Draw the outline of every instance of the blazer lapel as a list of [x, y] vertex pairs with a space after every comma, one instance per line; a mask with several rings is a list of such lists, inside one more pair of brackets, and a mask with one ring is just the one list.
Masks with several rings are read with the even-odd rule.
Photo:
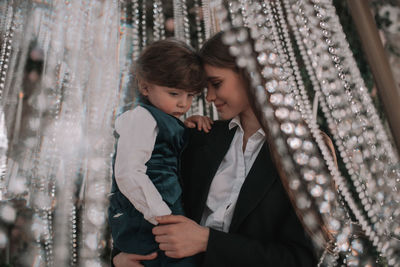
[[220, 164], [227, 152], [229, 148], [235, 133], [236, 127], [229, 130], [228, 126], [229, 124], [229, 120], [220, 127], [221, 128], [216, 128], [214, 132], [212, 131], [210, 132], [204, 147], [199, 148], [204, 156], [203, 161], [203, 167], [200, 171], [197, 176], [198, 184], [198, 189], [199, 197], [197, 202], [198, 206], [192, 211], [194, 212], [193, 217], [194, 220], [199, 222], [203, 213], [209, 190], [212, 181], [217, 171]]
[[231, 223], [229, 232], [235, 232], [241, 223], [251, 212], [263, 198], [277, 178], [278, 176], [275, 170], [275, 166], [270, 157], [268, 148], [266, 144], [264, 144], [257, 157], [249, 173], [248, 174], [239, 194], [234, 213]]

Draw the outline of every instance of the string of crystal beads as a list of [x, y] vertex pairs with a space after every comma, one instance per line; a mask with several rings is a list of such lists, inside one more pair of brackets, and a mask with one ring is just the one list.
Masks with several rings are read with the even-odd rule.
[[0, 53], [0, 100], [2, 100], [3, 89], [5, 88], [5, 83], [7, 72], [9, 65], [9, 60], [11, 53], [13, 35], [14, 27], [15, 27], [13, 22], [14, 20], [14, 13], [11, 6], [7, 9], [7, 12], [5, 22], [5, 29], [4, 38]]
[[161, 0], [154, 0], [153, 7], [153, 17], [154, 29], [153, 27], [154, 41], [156, 41], [161, 39], [165, 39], [165, 24], [163, 10], [162, 4]]
[[200, 16], [201, 16], [202, 10], [200, 7], [200, 0], [196, 0], [194, 1], [195, 17], [196, 30], [197, 40], [197, 47], [199, 50], [204, 41], [204, 32], [203, 32], [201, 23], [202, 19]]
[[139, 57], [140, 51], [140, 43], [141, 45], [139, 30], [140, 26], [139, 5], [139, 0], [133, 0], [131, 1], [132, 25], [132, 50], [133, 60], [135, 60]]
[[142, 46], [142, 50], [147, 44], [147, 8], [147, 4], [146, 6], [147, 1], [143, 0], [142, 3], [142, 9], [141, 24], [141, 28]]
[[181, 0], [182, 13], [183, 21], [183, 26], [184, 38], [185, 42], [189, 45], [191, 45], [190, 33], [190, 29], [188, 12], [188, 8], [186, 2], [186, 0]]

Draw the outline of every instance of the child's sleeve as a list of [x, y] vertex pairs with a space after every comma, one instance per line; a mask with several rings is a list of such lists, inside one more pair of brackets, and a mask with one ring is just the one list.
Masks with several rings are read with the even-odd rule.
[[116, 121], [115, 127], [119, 137], [117, 145], [117, 151], [114, 169], [115, 179], [120, 191], [134, 206], [138, 210], [144, 215], [144, 218], [154, 225], [158, 224], [155, 218], [156, 216], [169, 215], [171, 211], [167, 204], [163, 201], [160, 194], [146, 173], [147, 168], [145, 164], [150, 159], [154, 146], [158, 130], [156, 122], [150, 113], [145, 109], [139, 106], [133, 110], [125, 112]]

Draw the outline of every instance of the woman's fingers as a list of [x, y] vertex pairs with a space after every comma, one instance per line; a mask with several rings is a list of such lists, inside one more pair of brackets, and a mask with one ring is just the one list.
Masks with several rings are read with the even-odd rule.
[[169, 250], [171, 251], [165, 251], [165, 255], [168, 257], [173, 258], [179, 258], [186, 257], [181, 255], [183, 254], [181, 254], [177, 251], [173, 250]]
[[160, 249], [166, 252], [167, 255], [173, 258], [179, 258], [191, 256], [200, 252], [206, 251], [209, 234], [209, 228], [201, 226], [189, 218], [179, 215], [167, 215], [165, 216], [155, 217], [159, 224], [158, 226], [154, 227], [152, 231], [155, 236], [156, 240], [160, 245]]
[[167, 224], [183, 222], [190, 219], [187, 218], [183, 216], [179, 215], [166, 215], [164, 216], [160, 216], [156, 217], [156, 220], [161, 224]]
[[152, 229], [152, 233], [157, 236], [160, 235], [165, 235], [169, 233], [170, 233], [170, 229], [169, 225], [159, 225], [157, 226]]
[[158, 243], [163, 243], [170, 242], [171, 240], [169, 236], [167, 235], [156, 235], [155, 237], [155, 241]]
[[157, 257], [157, 253], [156, 252], [146, 255], [130, 254], [122, 252], [118, 254], [113, 258], [113, 262], [115, 266], [116, 267], [143, 267], [143, 265], [139, 262], [142, 260], [151, 260], [156, 258]]
[[133, 260], [139, 261], [144, 260], [151, 260], [156, 258], [158, 253], [154, 252], [153, 253], [145, 255], [131, 254], [127, 254], [131, 256], [130, 259]]
[[175, 246], [174, 246], [170, 243], [159, 243], [159, 248], [164, 251], [174, 251], [176, 250]]

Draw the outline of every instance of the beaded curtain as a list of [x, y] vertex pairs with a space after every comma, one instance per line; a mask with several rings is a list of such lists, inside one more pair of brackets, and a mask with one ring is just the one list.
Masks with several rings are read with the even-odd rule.
[[[320, 266], [334, 266], [341, 263], [351, 266], [400, 266], [400, 192], [400, 168], [397, 149], [392, 145], [390, 134], [380, 118], [359, 71], [333, 4], [331, 0], [228, 1], [214, 0], [151, 0], [82, 0], [10, 0], [0, 2], [0, 245], [2, 262], [14, 266], [107, 266], [111, 243], [106, 218], [111, 172], [110, 166], [114, 143], [113, 124], [116, 116], [135, 100], [132, 84], [131, 65], [145, 46], [152, 41], [174, 36], [197, 48], [216, 31], [225, 30], [224, 40], [239, 65], [250, 73], [252, 88], [264, 117], [268, 141], [281, 166], [281, 175], [286, 179], [291, 196], [304, 225], [310, 231], [318, 253]], [[343, 167], [339, 170], [316, 121], [311, 98], [318, 101], [325, 125], [335, 144], [339, 160]], [[196, 100], [188, 114], [204, 114], [216, 119], [215, 108], [204, 100], [204, 93]]]

